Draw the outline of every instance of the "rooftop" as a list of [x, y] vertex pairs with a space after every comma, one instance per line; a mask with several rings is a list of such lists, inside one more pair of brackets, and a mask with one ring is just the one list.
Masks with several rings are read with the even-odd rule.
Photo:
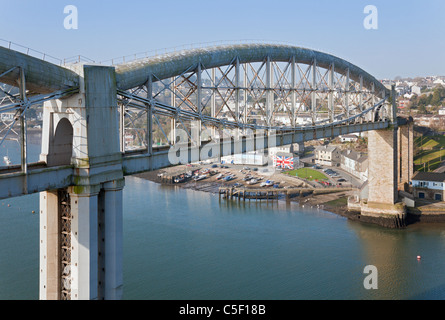
[[441, 182], [445, 182], [445, 173], [429, 172], [417, 172], [414, 176], [412, 180], [423, 181], [430, 181]]

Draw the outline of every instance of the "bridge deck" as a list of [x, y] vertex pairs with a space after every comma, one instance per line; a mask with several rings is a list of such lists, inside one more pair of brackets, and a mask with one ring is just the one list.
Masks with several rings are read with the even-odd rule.
[[[14, 166], [7, 168], [0, 169], [0, 199], [15, 197], [38, 192], [63, 188], [74, 185], [74, 180], [75, 174], [73, 166], [69, 166], [47, 167], [43, 162], [33, 163], [28, 165], [28, 175], [23, 174], [19, 166]], [[318, 128], [313, 130], [299, 131], [291, 133], [282, 133], [276, 135], [276, 146], [288, 145], [294, 143], [299, 143], [316, 139], [334, 137], [351, 133], [382, 129], [389, 127], [389, 121], [383, 121], [381, 122], [371, 122], [360, 124], [348, 125], [331, 128]], [[169, 146], [153, 148], [152, 156], [143, 150], [125, 153], [122, 156], [122, 162], [123, 174], [126, 176], [172, 166], [168, 158]], [[227, 151], [222, 156], [233, 154], [235, 149], [234, 140], [229, 141], [220, 141], [219, 149]], [[245, 139], [240, 152], [256, 151], [248, 148], [254, 145], [253, 141], [249, 144], [249, 139]], [[205, 160], [209, 158], [204, 155], [195, 160], [191, 156], [192, 151], [189, 146], [188, 150], [190, 162]], [[229, 144], [229, 145], [223, 148], [223, 144]], [[204, 144], [199, 151], [207, 144]]]

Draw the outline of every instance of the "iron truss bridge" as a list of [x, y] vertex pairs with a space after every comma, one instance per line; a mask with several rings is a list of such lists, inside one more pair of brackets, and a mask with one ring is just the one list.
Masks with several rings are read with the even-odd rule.
[[[166, 160], [151, 162], [150, 166], [133, 164], [142, 162], [134, 157], [135, 152], [154, 158], [176, 142], [176, 130], [185, 131], [191, 145], [201, 146], [210, 141], [219, 141], [226, 137], [243, 137], [246, 141], [260, 132], [277, 132], [277, 145], [288, 144], [344, 134], [385, 128], [396, 119], [395, 110], [389, 103], [392, 92], [366, 71], [342, 59], [329, 54], [290, 45], [264, 44], [235, 44], [178, 51], [115, 65], [116, 99], [119, 121], [120, 146], [126, 175], [170, 165]], [[7, 48], [0, 47], [0, 95], [0, 148], [6, 139], [16, 139], [20, 146], [21, 154], [20, 164], [14, 163], [0, 168], [0, 176], [19, 172], [28, 176], [29, 169], [42, 170], [47, 165], [41, 162], [29, 163], [27, 146], [30, 112], [37, 116], [43, 113], [42, 105], [70, 97], [83, 91], [82, 64], [77, 63], [63, 67]], [[9, 195], [40, 191], [51, 186], [31, 188], [29, 178], [23, 191], [9, 192]], [[71, 166], [60, 175], [58, 187], [66, 186]], [[194, 136], [193, 129], [197, 127], [199, 134]]]

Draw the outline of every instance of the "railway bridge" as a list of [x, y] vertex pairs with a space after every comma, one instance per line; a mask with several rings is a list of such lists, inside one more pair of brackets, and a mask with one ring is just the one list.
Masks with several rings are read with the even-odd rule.
[[[16, 91], [0, 86], [2, 93], [0, 113], [14, 113], [14, 121], [0, 124], [1, 142], [14, 130], [18, 131], [22, 162], [0, 168], [0, 199], [40, 192], [40, 299], [121, 299], [123, 294], [123, 225], [123, 192], [125, 176], [188, 162], [200, 161], [212, 158], [353, 133], [368, 132], [369, 162], [369, 196], [362, 203], [362, 216], [372, 219], [392, 221], [403, 217], [405, 213], [398, 200], [398, 189], [410, 181], [412, 174], [412, 127], [396, 115], [394, 86], [391, 91], [361, 68], [332, 55], [296, 46], [252, 43], [214, 46], [173, 52], [111, 65], [92, 63], [56, 64], [0, 46], [0, 81]], [[31, 108], [39, 108], [43, 115], [41, 151], [39, 162], [28, 162], [27, 114]]]

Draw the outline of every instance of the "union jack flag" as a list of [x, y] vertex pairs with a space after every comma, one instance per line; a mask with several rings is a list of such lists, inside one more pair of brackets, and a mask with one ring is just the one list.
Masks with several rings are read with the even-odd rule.
[[283, 169], [294, 169], [294, 160], [292, 156], [276, 155], [275, 156], [275, 165], [276, 167], [280, 167]]

